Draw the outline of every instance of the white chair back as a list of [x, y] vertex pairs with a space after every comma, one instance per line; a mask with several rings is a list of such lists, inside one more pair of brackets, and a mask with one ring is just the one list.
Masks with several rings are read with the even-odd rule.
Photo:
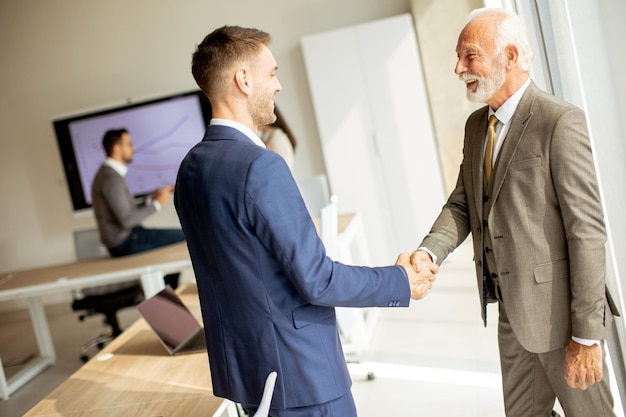
[[253, 417], [266, 417], [269, 415], [269, 411], [276, 381], [277, 377], [277, 372], [273, 371], [267, 376], [262, 398], [261, 402], [257, 411]]
[[297, 184], [306, 206], [312, 218], [318, 218], [320, 215], [320, 210], [330, 202], [330, 196], [326, 174], [320, 174], [316, 176], [303, 179], [297, 180]]

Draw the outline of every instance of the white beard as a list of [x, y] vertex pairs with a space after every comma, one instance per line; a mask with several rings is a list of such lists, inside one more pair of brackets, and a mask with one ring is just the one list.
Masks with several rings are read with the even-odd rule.
[[503, 86], [505, 79], [505, 71], [503, 67], [498, 68], [494, 65], [491, 76], [488, 78], [478, 77], [472, 74], [466, 73], [460, 75], [459, 79], [465, 83], [469, 80], [475, 80], [478, 84], [475, 93], [469, 89], [466, 89], [466, 96], [469, 101], [479, 103], [485, 103]]

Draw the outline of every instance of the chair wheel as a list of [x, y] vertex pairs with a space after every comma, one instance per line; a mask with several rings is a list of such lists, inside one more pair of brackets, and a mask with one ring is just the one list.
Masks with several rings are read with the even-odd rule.
[[371, 371], [367, 373], [367, 380], [370, 381], [375, 379], [375, 375], [373, 371], [372, 373]]

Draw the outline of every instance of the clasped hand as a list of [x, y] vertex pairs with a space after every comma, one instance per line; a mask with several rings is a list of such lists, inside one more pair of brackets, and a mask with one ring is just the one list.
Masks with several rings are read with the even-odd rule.
[[416, 251], [410, 256], [405, 252], [401, 253], [397, 259], [396, 264], [404, 267], [408, 276], [409, 283], [411, 291], [411, 299], [418, 300], [424, 298], [432, 287], [439, 269], [438, 265], [432, 262], [429, 255], [423, 251]]

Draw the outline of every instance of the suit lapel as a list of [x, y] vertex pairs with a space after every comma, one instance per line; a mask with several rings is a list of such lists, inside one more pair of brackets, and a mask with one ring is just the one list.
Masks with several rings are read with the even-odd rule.
[[483, 159], [485, 139], [486, 138], [488, 106], [482, 109], [482, 113], [476, 119], [478, 124], [473, 128], [469, 128], [466, 130], [474, 136], [467, 142], [471, 145], [472, 152], [471, 159], [473, 166], [471, 170], [473, 178], [474, 188], [474, 201], [476, 209], [480, 218], [483, 218], [483, 196], [484, 180]]
[[493, 183], [493, 198], [490, 199], [489, 212], [500, 191], [506, 177], [509, 168], [518, 147], [523, 139], [526, 128], [532, 116], [532, 105], [537, 95], [537, 88], [532, 81], [523, 96], [511, 120], [511, 125], [508, 131], [497, 158], [492, 179]]

